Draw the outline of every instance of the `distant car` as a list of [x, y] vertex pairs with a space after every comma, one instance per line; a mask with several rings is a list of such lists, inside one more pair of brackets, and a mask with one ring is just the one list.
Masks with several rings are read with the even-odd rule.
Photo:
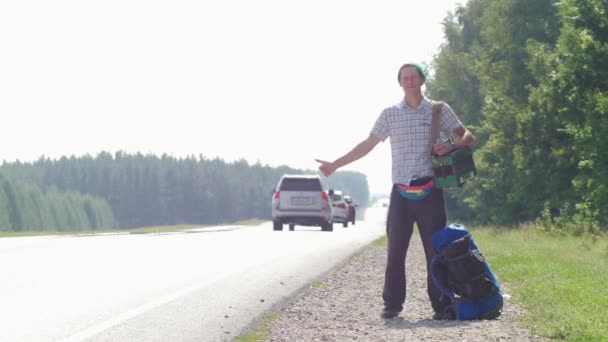
[[273, 231], [283, 231], [283, 224], [289, 224], [289, 231], [293, 231], [296, 225], [311, 226], [320, 226], [323, 231], [333, 231], [332, 216], [333, 210], [330, 200], [331, 192], [327, 187], [324, 181], [317, 175], [283, 175], [278, 182], [276, 189], [273, 190], [272, 207]]
[[349, 212], [348, 205], [344, 199], [342, 191], [338, 190], [334, 190], [332, 194], [330, 195], [332, 203], [333, 211], [333, 217], [332, 221], [335, 222], [342, 223], [344, 228], [348, 227], [348, 214]]
[[348, 212], [347, 221], [351, 222], [352, 225], [355, 225], [356, 217], [356, 210], [357, 204], [353, 201], [351, 197], [345, 194], [344, 199], [347, 204], [348, 208]]

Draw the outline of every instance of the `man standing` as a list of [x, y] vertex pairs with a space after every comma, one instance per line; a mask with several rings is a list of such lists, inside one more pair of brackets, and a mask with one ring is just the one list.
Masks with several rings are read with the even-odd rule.
[[380, 142], [390, 137], [392, 160], [392, 186], [387, 222], [388, 250], [383, 296], [384, 308], [381, 314], [382, 318], [394, 318], [402, 311], [406, 296], [405, 258], [413, 230], [414, 222], [418, 226], [427, 261], [427, 290], [434, 312], [433, 319], [445, 319], [444, 310], [450, 303], [450, 299], [442, 294], [431, 278], [429, 271], [431, 260], [436, 253], [431, 242], [432, 234], [446, 226], [446, 214], [443, 194], [442, 190], [434, 187], [431, 165], [431, 151], [437, 155], [443, 155], [454, 149], [472, 145], [476, 138], [460, 121], [449, 105], [443, 103], [439, 123], [440, 130], [445, 133], [452, 133], [461, 138], [455, 143], [431, 142], [432, 102], [422, 94], [421, 88], [425, 81], [426, 75], [424, 69], [417, 63], [406, 63], [398, 70], [398, 81], [404, 92], [404, 99], [399, 103], [383, 110], [367, 138], [358, 144], [349, 152], [332, 162], [315, 159], [320, 163], [319, 169], [324, 175], [329, 176], [338, 169], [365, 156]]

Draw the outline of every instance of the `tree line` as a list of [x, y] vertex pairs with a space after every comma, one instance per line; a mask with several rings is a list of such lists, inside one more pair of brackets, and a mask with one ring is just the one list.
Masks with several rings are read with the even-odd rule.
[[101, 198], [73, 191], [60, 191], [56, 186], [44, 187], [0, 174], [0, 231], [11, 231], [15, 232], [33, 230], [50, 230], [69, 231], [87, 229], [113, 228], [116, 224], [112, 211], [107, 202]]
[[[115, 153], [103, 152], [95, 156], [67, 157], [52, 159], [43, 157], [32, 163], [15, 162], [5, 163], [0, 166], [0, 173], [19, 180], [22, 188], [16, 189], [15, 193], [24, 193], [29, 187], [43, 189], [38, 192], [65, 193], [68, 198], [80, 196], [86, 200], [79, 206], [86, 208], [98, 206], [111, 218], [87, 224], [82, 221], [81, 228], [110, 228], [115, 226], [125, 228], [159, 225], [192, 224], [214, 224], [255, 218], [270, 219], [271, 212], [270, 207], [272, 192], [282, 174], [289, 173], [315, 173], [315, 171], [295, 169], [286, 166], [272, 167], [257, 163], [251, 165], [244, 160], [228, 163], [219, 158], [208, 159], [203, 156], [180, 158], [166, 155]], [[338, 172], [327, 179], [330, 186], [350, 194], [360, 205], [366, 205], [369, 195], [367, 179], [363, 174], [356, 172]], [[25, 222], [19, 225], [20, 229], [38, 229], [50, 220], [42, 217], [36, 224]], [[4, 210], [13, 211], [19, 202], [9, 201]], [[25, 212], [37, 212], [37, 207], [30, 206], [19, 209]], [[15, 225], [6, 225], [1, 229], [10, 230], [15, 230]]]
[[608, 4], [605, 0], [469, 0], [465, 6], [460, 6], [443, 21], [445, 40], [431, 64], [435, 76], [426, 84], [430, 97], [447, 101], [477, 136], [475, 156], [479, 176], [463, 188], [450, 193], [449, 203], [452, 216], [471, 221], [512, 225], [524, 221], [543, 220], [548, 223], [569, 222], [561, 226], [594, 231], [608, 227], [608, 81]]
[[[515, 225], [527, 221], [541, 222], [555, 228], [595, 232], [608, 226], [608, 62], [608, 3], [604, 0], [469, 0], [465, 6], [460, 6], [443, 21], [445, 40], [431, 64], [434, 76], [426, 82], [429, 96], [449, 103], [478, 138], [474, 153], [479, 175], [460, 189], [448, 192], [447, 200], [451, 218], [469, 222]], [[124, 227], [183, 223], [210, 224], [252, 218], [269, 218], [270, 194], [281, 174], [312, 172], [283, 166], [274, 168], [244, 161], [228, 163], [216, 158], [163, 156], [103, 152], [96, 156], [64, 157], [57, 160], [42, 158], [32, 163], [4, 163], [0, 168], [0, 230], [37, 229], [41, 226], [62, 228], [115, 226]], [[362, 205], [366, 205], [369, 195], [366, 177], [359, 173], [339, 172], [328, 178], [331, 187], [342, 189]]]

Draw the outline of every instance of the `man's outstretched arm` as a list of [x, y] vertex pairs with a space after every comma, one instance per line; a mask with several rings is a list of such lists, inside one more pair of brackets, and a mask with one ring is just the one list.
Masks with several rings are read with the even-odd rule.
[[369, 153], [381, 140], [373, 134], [370, 134], [367, 139], [364, 140], [358, 144], [350, 151], [341, 157], [332, 162], [316, 159], [315, 160], [320, 163], [319, 169], [325, 176], [329, 176], [335, 172], [339, 168], [349, 164], [363, 157]]

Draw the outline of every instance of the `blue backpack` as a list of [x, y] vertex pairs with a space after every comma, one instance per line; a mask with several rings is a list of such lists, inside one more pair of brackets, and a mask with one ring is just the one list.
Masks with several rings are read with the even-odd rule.
[[[490, 268], [481, 252], [475, 243], [470, 233], [464, 226], [457, 224], [452, 224], [434, 233], [432, 237], [432, 242], [437, 254], [432, 260], [430, 273], [433, 280], [441, 290], [443, 295], [450, 297], [453, 302], [446, 310], [450, 319], [464, 320], [493, 319], [500, 316], [503, 305], [503, 300], [498, 280]], [[437, 274], [439, 272], [447, 273], [447, 284], [440, 280]]]

